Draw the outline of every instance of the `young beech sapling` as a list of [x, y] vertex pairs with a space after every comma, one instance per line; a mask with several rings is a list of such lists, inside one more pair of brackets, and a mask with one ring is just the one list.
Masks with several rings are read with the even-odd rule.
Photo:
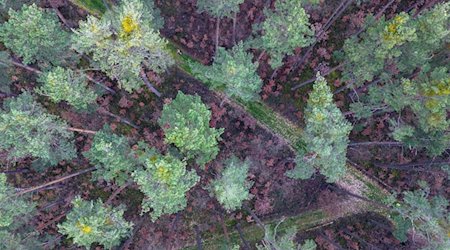
[[235, 156], [233, 156], [224, 163], [224, 168], [220, 174], [218, 178], [212, 181], [208, 188], [212, 195], [216, 197], [220, 204], [228, 211], [233, 211], [241, 208], [242, 202], [251, 198], [251, 193], [250, 195], [249, 190], [253, 184], [253, 182], [246, 180], [250, 162], [249, 160], [242, 161]]
[[151, 217], [153, 221], [165, 214], [172, 214], [184, 209], [187, 205], [186, 193], [199, 181], [199, 177], [194, 170], [187, 171], [186, 166], [186, 162], [178, 159], [170, 154], [162, 155], [157, 152], [153, 148], [149, 148], [146, 144], [141, 142], [137, 153], [139, 161], [144, 167], [144, 169], [139, 169], [132, 173], [134, 181], [139, 185], [140, 190], [144, 193], [145, 197], [142, 203], [142, 213], [148, 212], [152, 208]]
[[37, 80], [43, 85], [37, 89], [37, 93], [47, 96], [54, 102], [67, 101], [67, 103], [79, 110], [87, 110], [92, 105], [96, 104], [97, 94], [93, 90], [88, 87], [86, 79], [84, 75], [75, 72], [70, 69], [65, 69], [61, 67], [56, 67], [42, 74]]
[[3, 105], [3, 109], [0, 109], [0, 149], [8, 151], [8, 159], [12, 161], [17, 161], [21, 158], [26, 157], [37, 157], [45, 165], [54, 165], [63, 160], [70, 160], [76, 156], [76, 151], [72, 142], [73, 134], [66, 129], [68, 125], [58, 117], [47, 113], [44, 107], [34, 100], [31, 94], [26, 92], [15, 98], [6, 99]]
[[408, 230], [412, 229], [414, 233], [422, 234], [428, 241], [430, 249], [450, 249], [450, 241], [447, 230], [450, 225], [450, 215], [448, 210], [449, 202], [445, 197], [437, 195], [432, 198], [429, 197], [430, 190], [426, 183], [422, 182], [418, 184], [422, 187], [416, 190], [403, 192], [403, 203], [397, 203], [394, 195], [387, 200], [387, 204], [392, 207], [394, 213], [393, 219], [395, 228], [394, 235], [396, 238], [403, 242], [407, 240], [407, 234]]
[[186, 95], [179, 91], [176, 97], [171, 103], [164, 105], [161, 117], [158, 121], [159, 125], [163, 128], [165, 135], [165, 143], [173, 144], [189, 159], [195, 158], [198, 165], [203, 165], [209, 162], [215, 158], [219, 152], [218, 141], [224, 130], [223, 128], [217, 129], [210, 127], [209, 123], [211, 116], [211, 112], [205, 104], [203, 103], [198, 95]]
[[327, 178], [327, 182], [335, 182], [346, 173], [346, 156], [347, 146], [349, 141], [348, 136], [352, 128], [351, 124], [347, 121], [341, 112], [333, 102], [333, 95], [325, 79], [318, 73], [317, 78], [312, 91], [309, 97], [305, 113], [305, 119], [306, 127], [304, 133], [304, 138], [307, 148], [305, 153], [300, 153], [296, 158], [297, 168], [287, 173], [288, 177], [305, 179], [310, 178], [317, 168]]
[[245, 51], [243, 44], [239, 43], [230, 50], [220, 47], [214, 59], [214, 63], [210, 66], [205, 66], [198, 63], [193, 63], [191, 66], [193, 73], [202, 80], [211, 84], [213, 88], [220, 89], [224, 89], [227, 95], [240, 98], [246, 101], [257, 99], [263, 82], [257, 74], [258, 62], [253, 63], [252, 60], [253, 56]]
[[255, 32], [263, 32], [262, 36], [254, 41], [254, 46], [266, 51], [270, 56], [270, 64], [273, 68], [277, 68], [282, 65], [282, 61], [285, 55], [292, 55], [295, 48], [309, 46], [313, 41], [314, 32], [309, 21], [309, 16], [302, 7], [302, 0], [284, 0], [275, 2], [275, 10], [265, 9], [264, 11], [266, 18], [264, 22], [255, 26], [254, 28]]
[[86, 21], [81, 21], [77, 30], [74, 30], [73, 48], [81, 53], [92, 54], [94, 63], [111, 78], [117, 80], [120, 87], [130, 92], [141, 87], [144, 83], [140, 77], [142, 66], [145, 66], [159, 74], [164, 71], [175, 62], [166, 49], [167, 42], [162, 38], [151, 22], [155, 19], [151, 14], [154, 12], [148, 10], [141, 0], [132, 0], [128, 1], [122, 1], [119, 7], [115, 7], [112, 11], [105, 13], [101, 19], [89, 15]]
[[68, 53], [70, 46], [70, 34], [62, 29], [56, 14], [38, 7], [34, 4], [30, 5], [25, 5], [18, 11], [10, 9], [8, 21], [0, 25], [0, 41], [15, 54], [23, 58], [23, 62], [26, 64], [38, 62], [46, 64], [61, 65], [67, 59], [71, 58], [74, 54]]
[[102, 179], [109, 182], [113, 181], [120, 186], [126, 183], [130, 178], [131, 172], [135, 170], [137, 163], [133, 156], [133, 153], [129, 145], [129, 143], [126, 137], [113, 134], [109, 126], [105, 125], [103, 129], [97, 132], [94, 137], [91, 147], [88, 151], [83, 153], [86, 158], [89, 159], [90, 163], [97, 167], [97, 171], [93, 172], [93, 177], [96, 179]]
[[95, 201], [86, 201], [77, 196], [72, 202], [73, 207], [66, 217], [66, 221], [58, 225], [59, 232], [71, 238], [75, 244], [85, 247], [89, 249], [92, 243], [97, 243], [104, 246], [105, 248], [110, 249], [120, 244], [122, 240], [130, 235], [133, 224], [123, 219], [124, 210], [104, 205], [101, 200]]

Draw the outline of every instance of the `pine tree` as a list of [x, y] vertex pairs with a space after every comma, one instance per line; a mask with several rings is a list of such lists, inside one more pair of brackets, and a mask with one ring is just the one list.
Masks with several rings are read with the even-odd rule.
[[249, 160], [241, 161], [235, 156], [233, 156], [224, 163], [224, 168], [219, 177], [211, 182], [208, 188], [212, 196], [215, 196], [221, 205], [228, 211], [233, 211], [241, 208], [242, 202], [251, 198], [252, 196], [249, 192], [249, 190], [254, 183], [246, 180], [250, 162]]
[[139, 169], [133, 172], [133, 178], [139, 186], [140, 190], [144, 193], [145, 197], [142, 203], [142, 213], [149, 212], [152, 208], [151, 217], [154, 222], [162, 215], [175, 213], [184, 209], [187, 205], [186, 193], [200, 180], [194, 170], [187, 171], [186, 166], [186, 162], [178, 159], [170, 154], [162, 155], [158, 153], [155, 149], [149, 148], [146, 144], [141, 142], [139, 146], [138, 154], [140, 163], [144, 166], [144, 169]]
[[133, 153], [129, 145], [129, 143], [126, 137], [113, 134], [109, 126], [105, 125], [103, 129], [97, 132], [94, 137], [91, 147], [89, 151], [82, 153], [91, 163], [97, 167], [97, 171], [92, 174], [95, 179], [102, 179], [108, 181], [108, 182], [113, 181], [120, 186], [126, 183], [130, 178], [131, 172], [135, 170], [137, 163], [133, 157]]
[[183, 92], [179, 91], [176, 97], [171, 103], [164, 105], [161, 117], [158, 121], [159, 125], [163, 128], [165, 135], [165, 143], [173, 144], [189, 159], [195, 158], [197, 164], [202, 166], [215, 158], [219, 152], [218, 141], [224, 129], [219, 129], [211, 128], [209, 124], [211, 112], [205, 104], [204, 105], [199, 96], [195, 95], [185, 95]]
[[327, 177], [327, 182], [335, 182], [346, 173], [346, 154], [348, 142], [348, 136], [352, 127], [337, 107], [333, 102], [333, 95], [325, 79], [318, 73], [317, 78], [312, 91], [309, 97], [305, 113], [305, 118], [306, 126], [303, 137], [307, 147], [306, 152], [300, 152], [296, 160], [297, 166], [294, 170], [288, 172], [288, 176], [294, 178], [308, 179], [314, 174], [315, 169], [319, 169], [321, 173]]
[[[352, 109], [359, 118], [370, 117], [375, 111], [382, 112], [393, 110], [401, 114], [408, 110], [412, 111], [416, 117], [415, 121], [405, 122], [402, 118], [392, 122], [394, 139], [403, 142], [407, 146], [417, 148], [425, 148], [431, 156], [437, 156], [450, 146], [449, 123], [446, 112], [449, 108], [448, 69], [439, 65], [447, 65], [446, 59], [437, 55], [446, 49], [449, 32], [448, 27], [450, 3], [437, 4], [437, 5], [413, 19], [404, 13], [398, 15], [390, 21], [381, 21], [368, 30], [360, 43], [356, 42], [355, 38], [344, 47], [349, 63], [345, 74], [352, 77], [359, 86], [366, 80], [371, 80], [375, 77], [380, 77], [381, 83], [370, 87], [367, 95], [360, 96], [360, 102], [351, 105]], [[398, 72], [394, 78], [393, 73], [384, 69], [389, 62], [390, 67], [396, 66]], [[411, 79], [411, 73], [420, 71], [418, 77]]]
[[14, 196], [15, 191], [13, 187], [8, 184], [6, 175], [0, 173], [0, 249], [40, 249], [37, 234], [31, 226], [23, 226], [28, 224], [35, 205], [24, 196]]
[[81, 21], [78, 29], [74, 31], [73, 48], [81, 53], [92, 54], [94, 62], [110, 77], [118, 81], [120, 87], [130, 92], [141, 87], [144, 83], [140, 77], [142, 66], [145, 66], [158, 73], [162, 73], [164, 71], [174, 63], [174, 61], [166, 48], [167, 42], [160, 36], [158, 31], [154, 29], [155, 25], [151, 23], [155, 18], [150, 14], [154, 12], [148, 10], [141, 0], [133, 0], [129, 1], [122, 1], [119, 7], [114, 8], [112, 11], [105, 13], [101, 19], [89, 15], [86, 21]]
[[283, 221], [281, 221], [274, 227], [267, 225], [264, 228], [264, 237], [261, 244], [256, 244], [256, 248], [259, 250], [288, 249], [311, 250], [315, 250], [317, 246], [313, 240], [306, 240], [302, 245], [295, 243], [295, 237], [297, 233], [297, 229], [295, 226], [287, 228], [282, 236], [278, 236], [278, 228]]
[[66, 235], [73, 240], [75, 244], [88, 248], [94, 243], [97, 243], [104, 246], [105, 248], [110, 249], [120, 244], [122, 240], [130, 235], [133, 224], [123, 219], [124, 210], [119, 208], [114, 208], [104, 205], [101, 200], [95, 201], [85, 201], [78, 196], [72, 201], [73, 209], [66, 215], [66, 221], [58, 225], [59, 232]]
[[410, 122], [403, 121], [403, 119], [392, 120], [393, 134], [394, 139], [402, 142], [407, 146], [420, 149], [425, 148], [431, 156], [435, 156], [439, 155], [450, 146], [450, 135], [448, 131], [450, 127], [450, 122], [447, 118], [447, 112], [450, 108], [450, 91], [449, 72], [448, 68], [442, 67], [437, 67], [431, 73], [421, 72], [417, 78], [413, 80], [405, 79], [391, 81], [389, 84], [370, 87], [367, 95], [361, 97], [360, 101], [351, 105], [352, 109], [358, 118], [366, 118], [371, 116], [373, 111], [393, 110], [400, 114], [404, 111], [412, 111], [417, 118]]
[[392, 208], [394, 213], [393, 218], [395, 228], [394, 235], [402, 242], [407, 240], [406, 234], [410, 228], [412, 229], [417, 233], [424, 235], [428, 241], [430, 249], [448, 249], [450, 246], [450, 242], [448, 234], [445, 229], [450, 225], [450, 215], [448, 210], [449, 202], [444, 196], [435, 196], [430, 199], [430, 191], [428, 185], [424, 182], [419, 182], [420, 188], [416, 190], [403, 192], [403, 202], [401, 203], [396, 202], [394, 196], [390, 198], [387, 202]]
[[34, 4], [30, 5], [24, 5], [18, 12], [10, 8], [8, 21], [0, 25], [0, 41], [15, 54], [23, 58], [23, 62], [26, 64], [38, 62], [43, 64], [60, 65], [73, 58], [73, 54], [70, 53], [70, 34], [62, 29], [57, 16], [52, 12], [40, 8]]
[[3, 109], [0, 110], [0, 149], [8, 151], [8, 159], [12, 161], [17, 161], [24, 157], [34, 157], [39, 158], [40, 162], [45, 165], [54, 165], [63, 160], [70, 160], [76, 156], [76, 151], [74, 146], [71, 141], [74, 134], [65, 129], [69, 126], [58, 117], [47, 113], [41, 105], [35, 101], [32, 95], [28, 93], [24, 93], [16, 98], [10, 98], [5, 100]]
[[275, 10], [264, 9], [266, 20], [261, 24], [255, 26], [254, 28], [255, 32], [263, 32], [262, 36], [253, 42], [254, 47], [264, 50], [270, 55], [270, 65], [274, 68], [282, 67], [282, 61], [285, 55], [292, 55], [295, 48], [309, 46], [313, 41], [314, 32], [309, 21], [309, 16], [302, 7], [302, 0], [283, 0], [281, 1], [276, 1]]
[[[227, 17], [231, 17], [232, 14], [236, 14], [239, 10], [239, 5], [245, 1], [243, 0], [197, 0], [198, 12], [203, 13], [201, 12], [206, 12], [212, 16], [216, 18], [216, 35], [215, 42], [216, 54], [219, 46], [220, 20], [222, 18]], [[234, 17], [234, 22], [236, 22], [236, 17]], [[235, 31], [233, 29], [233, 38]]]
[[372, 81], [377, 76], [384, 72], [385, 61], [396, 59], [402, 55], [398, 47], [407, 42], [417, 39], [416, 30], [411, 24], [410, 17], [405, 13], [400, 13], [394, 19], [387, 21], [383, 16], [377, 23], [372, 16], [367, 18], [366, 23], [376, 23], [369, 27], [366, 32], [361, 35], [361, 41], [357, 37], [353, 37], [345, 41], [344, 47], [345, 59], [347, 63], [345, 66], [343, 79], [354, 82], [358, 87], [366, 81]]
[[56, 102], [65, 101], [79, 110], [86, 110], [90, 107], [96, 104], [97, 94], [93, 90], [88, 87], [85, 75], [77, 73], [69, 69], [65, 69], [61, 67], [56, 67], [41, 75], [38, 80], [42, 85], [35, 91], [38, 93], [49, 97], [52, 101]]
[[228, 96], [241, 98], [246, 101], [259, 98], [258, 94], [262, 86], [262, 81], [257, 73], [258, 64], [257, 62], [253, 63], [251, 54], [246, 52], [242, 43], [239, 43], [230, 50], [220, 47], [217, 54], [214, 59], [214, 63], [210, 66], [204, 66], [198, 63], [194, 63], [190, 66], [193, 72], [200, 80], [210, 83], [214, 89], [223, 89]]
[[390, 20], [386, 20], [383, 16], [379, 21], [375, 21], [373, 17], [368, 17], [366, 21], [368, 28], [361, 36], [361, 39], [353, 37], [345, 41], [344, 48], [344, 58], [346, 63], [344, 69], [343, 79], [351, 82], [358, 86], [362, 85], [366, 81], [371, 81], [377, 77], [387, 81], [394, 76], [393, 73], [385, 70], [386, 65], [396, 66], [399, 71], [396, 75], [405, 77], [413, 72], [419, 67], [427, 71], [430, 67], [430, 63], [434, 58], [433, 54], [437, 51], [442, 50], [445, 43], [448, 42], [448, 36], [449, 32], [448, 27], [450, 3], [439, 4], [415, 18], [405, 13], [400, 13]]
[[14, 197], [14, 188], [10, 186], [7, 182], [7, 178], [5, 174], [0, 173], [0, 229], [13, 228], [20, 222], [26, 221], [30, 214], [34, 209], [34, 204], [26, 199], [22, 196]]
[[243, 3], [245, 1], [243, 0], [197, 0], [197, 5], [199, 13], [200, 12], [206, 12], [214, 17], [218, 18], [231, 17], [232, 14], [238, 12], [239, 10], [239, 5]]

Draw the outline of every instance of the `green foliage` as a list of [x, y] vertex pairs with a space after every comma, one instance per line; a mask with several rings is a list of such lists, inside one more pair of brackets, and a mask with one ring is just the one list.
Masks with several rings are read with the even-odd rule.
[[79, 197], [77, 197], [72, 201], [73, 209], [66, 215], [66, 221], [58, 225], [59, 232], [66, 235], [70, 238], [72, 238], [75, 244], [89, 248], [94, 243], [98, 243], [109, 249], [119, 245], [123, 239], [130, 235], [133, 224], [123, 219], [124, 210], [110, 207], [103, 204], [101, 200], [95, 201], [87, 201], [83, 200]]
[[34, 204], [28, 201], [22, 196], [17, 197], [13, 197], [15, 191], [13, 187], [10, 187], [7, 181], [6, 175], [0, 173], [0, 229], [4, 229], [14, 225], [12, 224], [18, 221], [16, 220], [23, 220], [23, 217], [27, 217], [31, 213], [34, 208]]
[[416, 118], [409, 122], [400, 120], [392, 122], [394, 131], [393, 136], [394, 139], [402, 142], [407, 146], [417, 148], [425, 148], [431, 156], [435, 156], [439, 155], [450, 146], [450, 135], [448, 131], [450, 127], [450, 122], [447, 118], [447, 112], [450, 108], [450, 76], [448, 68], [442, 67], [437, 67], [431, 73], [422, 72], [413, 80], [406, 79], [394, 80], [389, 83], [382, 86], [371, 86], [367, 95], [361, 97], [360, 102], [351, 105], [351, 107], [359, 118], [370, 117], [373, 111], [391, 109], [399, 113], [404, 113], [404, 111], [413, 112]]
[[433, 53], [443, 47], [448, 39], [449, 30], [448, 29], [450, 3], [438, 4], [432, 9], [423, 13], [416, 18], [411, 18], [407, 13], [400, 13], [390, 20], [383, 18], [379, 21], [375, 21], [373, 17], [369, 17], [366, 22], [369, 27], [361, 36], [361, 40], [354, 36], [346, 41], [344, 47], [345, 59], [344, 80], [352, 82], [358, 86], [363, 84], [366, 81], [371, 81], [376, 77], [380, 77], [383, 79], [389, 79], [394, 74], [385, 70], [385, 67], [388, 63], [397, 67], [400, 72], [395, 74], [405, 76], [412, 73], [418, 67], [425, 69], [429, 68], [429, 64], [433, 58]]
[[261, 24], [255, 27], [256, 32], [262, 31], [263, 33], [262, 37], [254, 41], [255, 47], [265, 50], [271, 57], [270, 64], [274, 69], [282, 66], [282, 61], [285, 55], [292, 55], [295, 48], [309, 46], [313, 41], [314, 32], [309, 21], [309, 16], [302, 7], [302, 0], [285, 0], [283, 1], [276, 1], [276, 10], [265, 10], [266, 20]]
[[54, 165], [63, 160], [70, 160], [76, 156], [76, 151], [74, 146], [71, 141], [74, 134], [66, 130], [67, 124], [54, 115], [48, 114], [42, 106], [34, 100], [33, 96], [28, 93], [24, 93], [16, 98], [10, 98], [5, 100], [3, 109], [0, 112], [0, 149], [8, 151], [8, 160], [16, 161], [21, 158], [30, 156], [39, 158], [42, 163], [48, 165]]
[[35, 232], [28, 225], [24, 231], [23, 226], [27, 224], [31, 214], [34, 209], [34, 204], [26, 199], [24, 196], [20, 196], [14, 197], [15, 189], [8, 184], [6, 175], [0, 173], [0, 249], [39, 249]]
[[401, 241], [406, 240], [406, 233], [409, 228], [425, 236], [428, 240], [431, 249], [448, 249], [450, 246], [450, 241], [446, 230], [450, 225], [450, 215], [448, 210], [449, 202], [442, 196], [429, 197], [429, 189], [426, 183], [419, 183], [422, 187], [414, 191], [407, 191], [403, 193], [403, 203], [392, 202], [396, 199], [391, 197], [391, 202], [388, 203], [397, 215], [393, 217], [396, 228], [394, 235]]
[[162, 114], [158, 122], [165, 132], [165, 142], [173, 144], [189, 159], [195, 158], [198, 165], [203, 165], [209, 162], [215, 158], [219, 152], [218, 141], [224, 130], [223, 128], [219, 129], [211, 128], [209, 124], [211, 112], [205, 104], [201, 100], [199, 96], [187, 95], [179, 91], [175, 99], [170, 104], [166, 104], [163, 108]]
[[427, 71], [432, 65], [433, 58], [436, 53], [442, 50], [445, 51], [449, 49], [445, 46], [450, 41], [449, 37], [450, 31], [448, 25], [450, 21], [450, 17], [449, 13], [450, 9], [450, 2], [437, 4], [431, 9], [425, 11], [414, 19], [412, 19], [416, 32], [416, 38], [400, 47], [402, 56], [398, 58], [397, 65], [400, 71], [410, 75], [418, 66]]
[[10, 49], [16, 54], [22, 57], [25, 64], [37, 62], [48, 63], [55, 65], [60, 65], [72, 55], [68, 53], [70, 46], [70, 34], [62, 30], [57, 16], [52, 12], [40, 8], [34, 4], [30, 5], [24, 5], [21, 10], [17, 11], [10, 9], [9, 13], [10, 19], [0, 26], [0, 39], [6, 47]]
[[220, 177], [212, 181], [208, 188], [212, 195], [214, 195], [222, 206], [228, 211], [233, 211], [241, 208], [243, 201], [252, 198], [251, 194], [249, 194], [249, 190], [254, 183], [246, 180], [250, 162], [249, 160], [241, 161], [235, 155], [230, 158], [224, 163], [225, 169], [221, 172]]
[[302, 250], [315, 250], [317, 246], [313, 240], [306, 240], [301, 246], [295, 242], [295, 237], [297, 233], [297, 228], [294, 226], [286, 229], [283, 235], [279, 236], [277, 231], [279, 226], [283, 221], [280, 221], [275, 227], [265, 226], [265, 233], [264, 238], [261, 243], [263, 245], [256, 244], [257, 249], [260, 250], [286, 249], [293, 250], [297, 249]]
[[9, 53], [5, 51], [0, 51], [0, 91], [5, 93], [7, 94], [11, 93], [10, 85], [11, 81], [12, 83], [10, 71], [11, 73], [11, 66]]
[[0, 228], [0, 249], [10, 250], [30, 250], [28, 249], [38, 250], [43, 249], [42, 246], [43, 245], [40, 238], [41, 236], [36, 232], [20, 233], [14, 232], [10, 230], [5, 230]]
[[226, 17], [230, 17], [233, 13], [237, 13], [239, 10], [239, 5], [243, 3], [245, 1], [243, 0], [197, 0], [198, 11], [201, 13], [206, 11], [209, 14], [215, 17], [222, 18]]
[[148, 212], [152, 208], [151, 217], [154, 221], [164, 214], [172, 214], [184, 209], [187, 205], [186, 193], [200, 180], [194, 170], [187, 171], [186, 166], [186, 162], [178, 159], [169, 154], [165, 155], [161, 155], [152, 148], [141, 142], [139, 148], [138, 154], [140, 163], [144, 165], [144, 169], [137, 170], [132, 174], [134, 179], [139, 186], [141, 191], [146, 195], [142, 203], [142, 213]]
[[348, 142], [348, 136], [352, 127], [333, 102], [333, 95], [325, 79], [318, 74], [313, 90], [310, 95], [305, 112], [306, 127], [304, 133], [304, 139], [307, 145], [307, 150], [306, 154], [300, 153], [297, 158], [297, 168], [287, 173], [289, 177], [305, 179], [310, 178], [313, 173], [315, 168], [319, 169], [321, 173], [327, 177], [327, 182], [335, 182], [346, 173], [346, 154]]
[[225, 89], [226, 94], [233, 97], [238, 97], [245, 101], [259, 98], [258, 94], [262, 85], [262, 81], [257, 73], [258, 64], [257, 62], [253, 63], [252, 60], [253, 56], [245, 51], [242, 43], [240, 43], [229, 50], [224, 49], [226, 48], [219, 47], [213, 63], [211, 66], [204, 66], [200, 64], [192, 64], [191, 68], [194, 74], [201, 80], [211, 83], [212, 87], [218, 89]]
[[97, 132], [94, 137], [91, 148], [86, 152], [83, 153], [86, 158], [94, 165], [98, 168], [93, 174], [93, 177], [97, 179], [102, 179], [109, 182], [112, 181], [116, 182], [119, 186], [125, 184], [130, 178], [130, 173], [136, 169], [136, 162], [126, 137], [117, 135], [112, 133], [110, 128], [106, 124], [103, 129]]
[[344, 80], [353, 80], [357, 86], [361, 85], [366, 81], [371, 81], [376, 76], [381, 74], [384, 70], [385, 61], [391, 59], [397, 58], [401, 56], [401, 51], [398, 50], [398, 46], [402, 45], [406, 42], [416, 39], [415, 28], [411, 26], [410, 17], [405, 13], [400, 13], [394, 19], [387, 21], [383, 17], [377, 22], [370, 16], [366, 22], [369, 23], [376, 23], [372, 26], [369, 26], [366, 32], [361, 35], [361, 41], [357, 37], [353, 37], [345, 41], [344, 47], [345, 59], [346, 63], [344, 73]]
[[38, 81], [43, 84], [42, 86], [37, 89], [37, 93], [47, 96], [54, 102], [66, 101], [77, 109], [82, 110], [87, 110], [89, 106], [96, 103], [97, 94], [87, 86], [86, 78], [83, 74], [78, 74], [70, 69], [65, 69], [61, 67], [56, 67], [51, 70], [40, 75]]
[[94, 61], [100, 69], [113, 79], [119, 81], [119, 86], [129, 92], [139, 88], [144, 84], [140, 76], [142, 65], [160, 74], [175, 62], [169, 53], [166, 49], [167, 42], [161, 37], [155, 27], [159, 25], [151, 23], [156, 19], [151, 15], [155, 11], [151, 11], [139, 0], [133, 0], [129, 1], [122, 1], [121, 5], [108, 12], [100, 19], [89, 15], [86, 21], [81, 21], [78, 29], [74, 31], [73, 47], [80, 53], [92, 54]]

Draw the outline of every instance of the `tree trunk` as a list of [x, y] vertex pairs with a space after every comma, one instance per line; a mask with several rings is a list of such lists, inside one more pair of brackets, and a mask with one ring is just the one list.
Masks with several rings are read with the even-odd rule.
[[237, 223], [235, 227], [238, 232], [241, 239], [243, 243], [244, 250], [249, 250], [251, 249], [249, 244], [245, 238], [241, 228], [240, 223]]
[[83, 174], [96, 170], [96, 167], [89, 167], [91, 168], [84, 169], [78, 172], [65, 176], [60, 178], [41, 185], [25, 189], [14, 194], [15, 197], [32, 192], [36, 191], [41, 190], [47, 187], [64, 181]]
[[126, 119], [112, 113], [103, 108], [99, 108], [97, 111], [100, 113], [102, 113], [110, 116], [117, 119], [121, 122], [131, 126], [132, 127], [136, 129], [139, 129], [140, 127], [134, 124]]
[[151, 91], [152, 92], [159, 97], [161, 97], [161, 93], [151, 84], [144, 70], [142, 69], [140, 73], [141, 77], [146, 85]]
[[[318, 78], [314, 77], [310, 79], [292, 87], [291, 90], [292, 91], [307, 85], [314, 82]], [[344, 65], [344, 63], [342, 63], [337, 66], [331, 69], [325, 73], [321, 73], [322, 76], [326, 76], [337, 70], [342, 68]]]
[[317, 34], [315, 37], [315, 40], [312, 45], [310, 45], [308, 49], [305, 53], [293, 66], [290, 71], [291, 72], [293, 71], [303, 64], [306, 60], [309, 55], [312, 51], [314, 47], [318, 42], [318, 40], [331, 26], [343, 13], [350, 5], [353, 1], [354, 0], [345, 0], [341, 2], [341, 3], [330, 17], [327, 22], [323, 27]]
[[217, 56], [219, 44], [219, 40], [220, 26], [220, 17], [217, 17], [216, 26], [216, 30], [215, 45], [215, 52]]
[[349, 147], [360, 146], [401, 146], [405, 145], [401, 142], [391, 141], [378, 141], [376, 142], [352, 142], [348, 144]]
[[202, 241], [201, 235], [197, 225], [194, 225], [194, 229], [196, 237], [196, 241], [197, 247], [198, 250], [203, 250]]
[[75, 132], [90, 134], [96, 134], [97, 131], [95, 131], [83, 129], [69, 127], [65, 129], [67, 129], [67, 130]]
[[237, 17], [237, 13], [234, 13], [233, 22], [233, 31], [232, 36], [233, 40], [233, 44], [236, 45], [236, 29]]

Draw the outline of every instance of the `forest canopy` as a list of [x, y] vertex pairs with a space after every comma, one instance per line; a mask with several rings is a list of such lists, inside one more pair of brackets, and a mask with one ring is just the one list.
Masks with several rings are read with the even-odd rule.
[[0, 249], [204, 249], [265, 249], [269, 250], [314, 249], [450, 249], [449, 181], [450, 169], [450, 26], [450, 3], [445, 1], [367, 0], [273, 0], [156, 1], [147, 0], [0, 0]]

